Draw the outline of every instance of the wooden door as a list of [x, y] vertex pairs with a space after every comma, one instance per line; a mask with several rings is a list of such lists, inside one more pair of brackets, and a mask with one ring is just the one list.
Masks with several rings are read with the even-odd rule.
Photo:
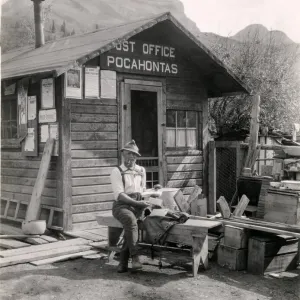
[[121, 114], [121, 144], [123, 145], [132, 139], [135, 140], [140, 150], [142, 157], [138, 158], [137, 164], [145, 167], [147, 175], [146, 180], [148, 189], [159, 183], [164, 185], [166, 176], [164, 169], [165, 162], [163, 156], [164, 151], [165, 121], [165, 115], [166, 109], [165, 102], [162, 95], [162, 83], [157, 81], [148, 81], [125, 79], [123, 91]]

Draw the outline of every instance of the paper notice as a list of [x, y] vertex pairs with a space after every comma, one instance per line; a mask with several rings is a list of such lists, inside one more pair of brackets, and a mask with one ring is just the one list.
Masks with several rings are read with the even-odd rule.
[[41, 125], [40, 129], [41, 128], [40, 142], [42, 143], [45, 143], [49, 137], [49, 129], [48, 124], [46, 125]]
[[19, 118], [19, 124], [26, 124], [27, 122], [27, 86], [23, 86], [25, 85], [21, 82], [19, 85], [18, 90], [18, 100]]
[[50, 108], [54, 108], [54, 78], [48, 78], [42, 80], [42, 88], [41, 103], [41, 107], [44, 109]]
[[88, 98], [99, 98], [99, 91], [100, 87], [99, 78], [99, 72], [100, 68], [98, 67], [94, 68], [85, 68], [85, 97]]
[[74, 68], [76, 69], [71, 69], [67, 71], [66, 76], [66, 81], [65, 85], [66, 89], [66, 97], [69, 98], [74, 98], [81, 99], [82, 97], [82, 77], [81, 79], [82, 73], [81, 68]]
[[50, 124], [49, 127], [49, 134], [50, 138], [54, 138], [55, 140], [55, 142], [53, 150], [52, 155], [57, 156], [58, 156], [58, 148], [59, 144], [58, 137], [58, 124]]
[[39, 113], [39, 123], [47, 123], [56, 122], [56, 109], [50, 109], [48, 110], [40, 110]]
[[105, 70], [101, 70], [101, 98], [107, 98], [116, 99], [116, 73], [115, 71]]
[[24, 150], [27, 151], [34, 151], [34, 128], [28, 128], [28, 133], [26, 137], [25, 142]]
[[36, 96], [32, 96], [28, 97], [28, 120], [35, 120], [36, 118]]

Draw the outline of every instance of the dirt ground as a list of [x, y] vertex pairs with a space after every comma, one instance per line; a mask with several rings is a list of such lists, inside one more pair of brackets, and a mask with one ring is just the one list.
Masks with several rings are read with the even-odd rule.
[[114, 300], [121, 299], [144, 300], [166, 300], [211, 299], [215, 300], [222, 299], [263, 300], [267, 299], [278, 300], [286, 299], [291, 300], [300, 300], [300, 269], [296, 270], [289, 274], [292, 277], [274, 278], [267, 276], [256, 276], [243, 272], [230, 271], [220, 267], [214, 262], [210, 263], [210, 270], [200, 271], [195, 279], [191, 274], [191, 266], [172, 267], [166, 263], [163, 263], [163, 268], [159, 269], [156, 262], [144, 257], [142, 261], [146, 264], [142, 270], [135, 274], [131, 273], [118, 274], [116, 271], [117, 261], [109, 263], [104, 259], [88, 260], [84, 258], [37, 267], [29, 264], [16, 265], [0, 269], [0, 277], [1, 291], [0, 296], [1, 300], [24, 299], [37, 299], [41, 300], [54, 299], [70, 300], [79, 299], [87, 299]]

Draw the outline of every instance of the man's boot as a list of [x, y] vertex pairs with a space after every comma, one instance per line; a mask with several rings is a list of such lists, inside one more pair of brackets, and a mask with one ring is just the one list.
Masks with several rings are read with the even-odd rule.
[[139, 256], [135, 255], [136, 256], [132, 256], [132, 269], [135, 270], [142, 269], [142, 265], [140, 261]]
[[126, 249], [122, 249], [120, 253], [120, 263], [119, 263], [117, 272], [119, 273], [123, 273], [128, 272], [128, 266], [129, 252], [128, 248], [124, 248]]

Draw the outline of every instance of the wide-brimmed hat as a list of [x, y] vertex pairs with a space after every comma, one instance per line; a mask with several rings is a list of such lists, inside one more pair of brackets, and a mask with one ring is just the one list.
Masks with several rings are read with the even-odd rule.
[[125, 145], [121, 150], [121, 151], [126, 150], [134, 153], [138, 155], [139, 156], [141, 156], [139, 152], [139, 148], [137, 146], [134, 140], [132, 140], [126, 144]]

